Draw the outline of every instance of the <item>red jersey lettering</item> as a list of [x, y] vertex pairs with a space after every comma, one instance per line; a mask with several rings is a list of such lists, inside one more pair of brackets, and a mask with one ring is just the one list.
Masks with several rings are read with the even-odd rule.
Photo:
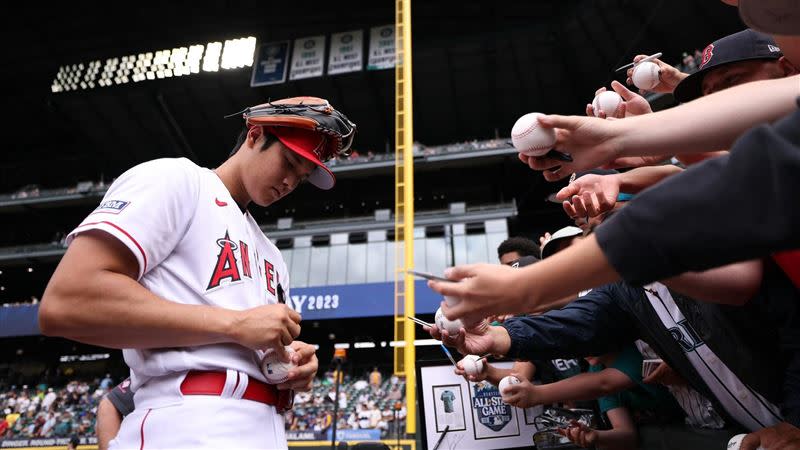
[[269, 293], [274, 295], [276, 291], [275, 290], [275, 272], [273, 264], [266, 260], [264, 260], [265, 264], [266, 287]]
[[250, 262], [248, 248], [247, 244], [242, 241], [239, 242], [240, 250], [240, 256], [242, 259], [242, 268], [243, 276], [250, 278], [252, 278], [250, 267]]
[[228, 232], [226, 231], [225, 237], [217, 240], [217, 244], [221, 249], [218, 255], [216, 265], [207, 289], [208, 290], [218, 287], [223, 279], [230, 279], [233, 283], [241, 279], [234, 251], [238, 248], [237, 244], [230, 240]]

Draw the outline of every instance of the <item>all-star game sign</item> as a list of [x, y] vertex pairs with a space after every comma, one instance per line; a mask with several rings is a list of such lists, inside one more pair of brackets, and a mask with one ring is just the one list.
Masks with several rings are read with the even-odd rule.
[[519, 436], [519, 427], [517, 419], [516, 409], [504, 403], [497, 387], [487, 382], [471, 383], [471, 404], [473, 412], [475, 439], [488, 438], [495, 438], [503, 436]]
[[[449, 361], [436, 360], [424, 361], [418, 361], [416, 374], [420, 408], [420, 418], [423, 444], [421, 448], [433, 448], [438, 441], [440, 449], [479, 450], [506, 450], [516, 448], [531, 448], [534, 435], [551, 422], [545, 423], [536, 419], [543, 414], [541, 406], [524, 410], [505, 404], [497, 387], [487, 382], [471, 382], [461, 376], [455, 374], [453, 366]], [[510, 361], [497, 361], [491, 363], [500, 369], [511, 369], [514, 363]]]

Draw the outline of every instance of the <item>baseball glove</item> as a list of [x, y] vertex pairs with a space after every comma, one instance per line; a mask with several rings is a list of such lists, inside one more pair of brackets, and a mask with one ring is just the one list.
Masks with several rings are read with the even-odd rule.
[[356, 125], [343, 114], [331, 106], [327, 100], [315, 97], [304, 96], [284, 99], [270, 102], [247, 108], [242, 113], [248, 126], [257, 126], [278, 127], [283, 126], [301, 128], [316, 131], [327, 135], [326, 144], [317, 153], [317, 157], [323, 162], [337, 156], [347, 156], [355, 134]]

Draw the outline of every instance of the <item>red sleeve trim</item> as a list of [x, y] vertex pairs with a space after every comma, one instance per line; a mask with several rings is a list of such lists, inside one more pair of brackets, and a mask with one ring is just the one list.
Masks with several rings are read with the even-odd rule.
[[140, 427], [140, 450], [144, 450], [145, 442], [145, 437], [144, 430], [145, 422], [147, 418], [152, 410], [153, 409], [148, 409], [148, 410], [143, 419], [142, 420]]
[[77, 228], [82, 228], [88, 226], [100, 224], [105, 224], [111, 226], [119, 231], [129, 238], [136, 246], [142, 255], [143, 259], [143, 267], [142, 274], [146, 273], [147, 267], [147, 258], [143, 247], [139, 244], [137, 240], [126, 231], [122, 228], [115, 224], [107, 221], [101, 221], [97, 222], [93, 222], [82, 224]]

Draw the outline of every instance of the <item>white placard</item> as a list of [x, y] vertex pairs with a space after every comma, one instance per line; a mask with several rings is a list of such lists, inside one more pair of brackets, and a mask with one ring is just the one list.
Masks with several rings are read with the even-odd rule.
[[292, 60], [289, 79], [294, 80], [322, 76], [323, 72], [325, 53], [325, 35], [320, 35], [296, 39], [293, 46]]
[[[440, 438], [445, 428], [450, 427], [442, 442], [439, 449], [478, 450], [530, 447], [533, 443], [532, 436], [538, 429], [533, 423], [533, 418], [541, 413], [542, 407], [530, 408], [528, 412], [501, 402], [496, 387], [485, 384], [468, 382], [462, 377], [455, 375], [452, 365], [434, 366], [420, 367], [418, 383], [420, 394], [421, 407], [424, 414], [425, 437], [428, 448], [432, 448]], [[512, 368], [513, 362], [497, 362], [491, 364], [500, 368]]]
[[330, 75], [358, 71], [362, 70], [363, 62], [363, 30], [354, 30], [340, 33], [335, 33], [331, 35], [331, 43], [328, 66], [328, 74]]
[[396, 44], [395, 25], [386, 25], [384, 26], [372, 27], [370, 31], [370, 43], [367, 70], [376, 70], [387, 69], [395, 67], [396, 50], [395, 49]]

